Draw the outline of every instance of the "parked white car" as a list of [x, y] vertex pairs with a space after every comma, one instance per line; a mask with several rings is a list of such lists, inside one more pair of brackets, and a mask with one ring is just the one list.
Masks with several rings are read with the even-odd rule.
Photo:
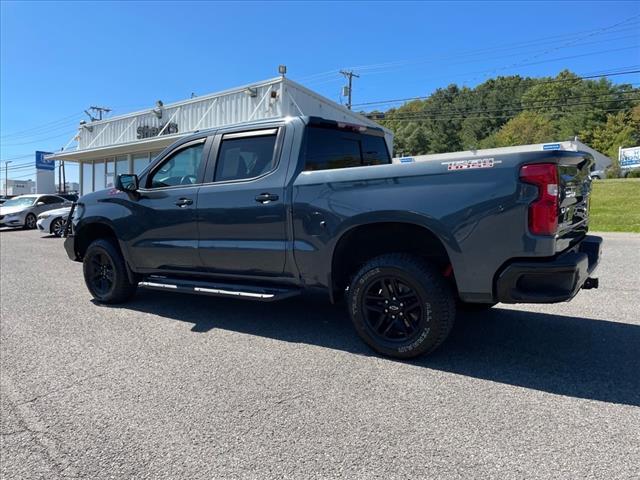
[[23, 227], [29, 229], [35, 229], [37, 224], [37, 216], [46, 211], [56, 209], [65, 206], [69, 206], [73, 203], [56, 195], [38, 194], [32, 195], [23, 195], [12, 198], [3, 203], [0, 207], [0, 227]]
[[41, 213], [38, 217], [37, 226], [40, 231], [52, 234], [58, 237], [62, 237], [66, 226], [66, 222], [72, 207], [65, 207]]

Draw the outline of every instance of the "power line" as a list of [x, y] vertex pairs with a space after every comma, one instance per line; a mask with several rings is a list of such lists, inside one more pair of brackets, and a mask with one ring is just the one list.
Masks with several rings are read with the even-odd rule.
[[70, 133], [68, 131], [57, 135], [39, 139], [30, 141], [14, 143], [6, 143], [0, 144], [3, 146], [11, 146], [26, 145], [43, 142], [44, 141], [58, 138], [66, 136], [69, 136]]
[[[558, 98], [547, 98], [541, 101], [545, 102], [549, 101], [566, 100], [575, 100], [583, 98], [588, 98], [592, 99], [616, 95], [616, 96], [632, 94], [637, 94], [640, 90], [631, 90], [614, 92], [595, 94], [589, 94], [577, 96], [573, 96]], [[423, 97], [413, 97], [402, 99], [395, 100], [374, 102], [370, 102], [366, 104], [358, 104], [353, 106], [366, 105], [374, 105], [403, 102], [404, 101], [413, 101], [426, 100], [432, 97], [430, 96], [425, 96]], [[629, 84], [632, 86], [638, 84]]]
[[9, 161], [26, 158], [34, 156], [33, 155], [33, 153], [29, 153], [31, 154], [24, 154], [24, 155], [7, 158], [1, 159], [0, 161], [4, 162], [5, 161]]
[[38, 130], [51, 128], [52, 125], [61, 123], [62, 122], [69, 122], [71, 118], [79, 117], [83, 112], [78, 112], [71, 115], [36, 126], [26, 129], [7, 134], [1, 135], [0, 138], [19, 136], [27, 132], [31, 132], [35, 130]]
[[[581, 76], [565, 79], [557, 79], [536, 81], [536, 85], [551, 83], [565, 82], [574, 81], [613, 76], [625, 75], [637, 73], [640, 73], [640, 69], [634, 70], [604, 74], [585, 76]], [[424, 100], [430, 98], [431, 94], [427, 96], [419, 96], [388, 100], [369, 102], [354, 104], [353, 107], [367, 106], [391, 103], [397, 103], [418, 100]], [[531, 78], [532, 77], [520, 77], [524, 80]]]
[[[435, 116], [419, 115], [409, 118], [389, 118], [381, 121], [388, 122], [394, 121], [397, 122], [409, 122], [432, 121], [449, 121], [456, 120], [479, 119], [483, 120], [510, 119], [514, 117], [513, 113], [500, 115], [485, 115], [473, 116], [463, 115], [465, 116], [445, 115]], [[619, 108], [613, 108], [598, 110], [601, 112], [616, 112], [628, 110], [627, 106]], [[553, 116], [567, 112], [561, 112], [557, 111], [555, 112], [534, 112], [544, 116]], [[529, 110], [521, 110], [525, 112]]]
[[[398, 61], [379, 64], [357, 66], [352, 69], [365, 70], [368, 75], [395, 72], [410, 65], [436, 63], [447, 60], [447, 65], [461, 65], [469, 63], [476, 63], [480, 61], [495, 60], [524, 54], [518, 53], [489, 57], [481, 54], [497, 53], [502, 51], [519, 50], [533, 46], [549, 44], [556, 45], [557, 41], [551, 39], [555, 37], [544, 37], [543, 41], [537, 40], [529, 42], [511, 44], [506, 47], [495, 47], [456, 53], [451, 53], [438, 57], [416, 61]], [[637, 31], [636, 25], [638, 21], [629, 22], [640, 16], [634, 16], [620, 23], [607, 27], [577, 33], [569, 35], [562, 35], [558, 37], [574, 37], [578, 35], [583, 35], [557, 48], [549, 48], [523, 53], [535, 56], [528, 58], [536, 58], [559, 49], [589, 45], [628, 38], [638, 38], [634, 36], [617, 38], [607, 38], [591, 42], [575, 43], [591, 36], [614, 34], [629, 31]], [[316, 77], [309, 83], [319, 84], [337, 81], [340, 77], [336, 69], [302, 78]], [[451, 62], [451, 58], [461, 59], [471, 57], [471, 61]], [[613, 31], [608, 31], [620, 26], [629, 27]], [[501, 69], [513, 68], [512, 64]], [[473, 73], [489, 73], [493, 70]], [[328, 76], [334, 78], [323, 79]]]
[[[549, 104], [540, 104], [523, 107], [506, 107], [490, 110], [483, 109], [479, 110], [455, 110], [433, 114], [429, 114], [425, 112], [421, 112], [401, 114], [394, 114], [384, 120], [393, 120], [394, 118], [403, 119], [409, 119], [415, 116], [429, 115], [438, 116], [464, 115], [472, 113], [513, 112], [517, 112], [542, 109], [550, 109], [557, 108], [559, 114], [566, 110], [559, 110], [570, 107], [588, 105], [606, 104], [627, 101], [640, 100], [640, 94], [637, 97], [613, 100], [598, 101], [569, 103]], [[626, 106], [621, 109], [626, 109]]]
[[[436, 62], [440, 60], [448, 60], [455, 58], [473, 57], [474, 61], [478, 61], [482, 53], [494, 53], [525, 49], [549, 44], [556, 45], [560, 39], [572, 40], [574, 43], [582, 39], [592, 36], [602, 36], [637, 30], [634, 25], [638, 23], [637, 19], [640, 15], [636, 15], [616, 24], [600, 28], [550, 36], [541, 37], [521, 42], [511, 43], [507, 46], [501, 45], [472, 50], [455, 52], [449, 52], [439, 57], [432, 58], [424, 57], [411, 60], [407, 59], [373, 64], [352, 66], [348, 68], [364, 71], [368, 73], [383, 73], [387, 71], [395, 71], [399, 68], [415, 64]], [[331, 81], [339, 79], [338, 68], [302, 77], [301, 80], [309, 80], [313, 83], [322, 80], [324, 76], [335, 77]], [[372, 72], [374, 70], [383, 68], [383, 72]], [[613, 39], [606, 39], [603, 41], [610, 41]], [[530, 53], [542, 53], [538, 51]]]

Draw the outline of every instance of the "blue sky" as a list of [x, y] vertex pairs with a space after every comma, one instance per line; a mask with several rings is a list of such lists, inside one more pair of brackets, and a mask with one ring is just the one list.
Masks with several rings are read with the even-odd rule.
[[[554, 75], [565, 67], [581, 74], [640, 69], [640, 2], [463, 2], [441, 3], [399, 2], [280, 2], [276, 3], [138, 2], [1, 2], [0, 75], [1, 161], [14, 158], [12, 168], [33, 163], [33, 157], [21, 158], [38, 150], [57, 150], [71, 138], [84, 109], [95, 104], [111, 107], [116, 115], [152, 106], [159, 98], [166, 103], [251, 82], [276, 76], [278, 63], [287, 64], [290, 77], [337, 101], [343, 81], [336, 72], [341, 68], [353, 68], [362, 75], [354, 84], [354, 104], [423, 95], [451, 83], [473, 86], [494, 75], [518, 74], [532, 76]], [[640, 83], [640, 74], [610, 77], [615, 82]], [[28, 178], [33, 172], [26, 167], [9, 173], [9, 178]], [[78, 168], [68, 167], [69, 176], [74, 179]]]

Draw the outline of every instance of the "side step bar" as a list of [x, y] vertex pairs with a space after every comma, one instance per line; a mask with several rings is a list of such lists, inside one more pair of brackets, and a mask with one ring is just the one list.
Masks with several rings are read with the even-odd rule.
[[143, 288], [155, 290], [167, 291], [241, 299], [267, 302], [280, 300], [298, 295], [302, 292], [298, 289], [292, 289], [272, 287], [243, 285], [207, 282], [151, 276], [146, 278], [137, 285]]

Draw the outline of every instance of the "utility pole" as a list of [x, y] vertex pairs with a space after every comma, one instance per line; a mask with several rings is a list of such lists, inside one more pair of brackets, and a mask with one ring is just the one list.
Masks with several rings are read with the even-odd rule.
[[5, 197], [8, 196], [8, 164], [13, 162], [11, 161], [5, 161], [5, 184], [4, 195]]
[[348, 100], [346, 106], [351, 111], [352, 99], [352, 81], [353, 77], [359, 78], [359, 75], [350, 70], [341, 70], [340, 73], [347, 78], [348, 82], [348, 86], [343, 89], [343, 96], [347, 96]]
[[66, 178], [65, 165], [65, 161], [63, 160], [61, 160], [62, 168], [62, 192], [65, 193], [66, 193]]
[[111, 109], [106, 107], [94, 106], [90, 106], [88, 110], [98, 115], [97, 117], [93, 115], [93, 114], [86, 110], [84, 110], [84, 113], [88, 116], [89, 116], [91, 122], [103, 120], [103, 113], [107, 113], [111, 111]]

